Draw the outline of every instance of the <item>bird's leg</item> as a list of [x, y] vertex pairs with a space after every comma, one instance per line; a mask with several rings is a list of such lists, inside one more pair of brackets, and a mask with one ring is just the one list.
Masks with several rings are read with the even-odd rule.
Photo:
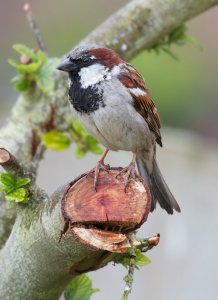
[[128, 174], [127, 175], [125, 181], [125, 191], [126, 193], [126, 189], [128, 184], [130, 180], [130, 179], [134, 179], [135, 181], [136, 177], [136, 171], [135, 167], [136, 161], [136, 153], [133, 153], [133, 157], [132, 160], [129, 165], [121, 170], [116, 177], [122, 175], [124, 173]]
[[97, 193], [97, 182], [100, 170], [101, 169], [106, 170], [104, 171], [109, 172], [110, 165], [109, 167], [109, 165], [105, 165], [104, 160], [106, 156], [109, 151], [109, 149], [106, 149], [102, 155], [100, 159], [97, 163], [95, 167], [91, 170], [89, 172], [87, 175], [87, 176], [94, 172], [94, 187]]

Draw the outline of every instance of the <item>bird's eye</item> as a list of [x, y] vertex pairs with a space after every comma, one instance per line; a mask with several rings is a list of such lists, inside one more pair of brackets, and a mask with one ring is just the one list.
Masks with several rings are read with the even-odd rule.
[[82, 57], [82, 59], [83, 63], [87, 63], [89, 60], [90, 59], [86, 56]]

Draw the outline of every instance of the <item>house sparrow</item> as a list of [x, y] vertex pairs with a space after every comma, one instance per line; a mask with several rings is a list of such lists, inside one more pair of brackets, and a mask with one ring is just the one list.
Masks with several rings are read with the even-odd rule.
[[108, 151], [112, 150], [116, 151], [120, 150], [131, 151], [133, 154], [133, 158], [129, 166], [122, 171], [127, 172], [128, 179], [134, 176], [136, 161], [140, 174], [148, 184], [150, 188], [152, 196], [152, 203], [151, 212], [155, 209], [157, 201], [169, 214], [173, 214], [173, 210], [180, 212], [180, 208], [174, 197], [171, 193], [161, 174], [156, 161], [156, 143], [162, 146], [160, 130], [160, 119], [157, 110], [146, 86], [144, 80], [132, 66], [121, 59], [118, 54], [109, 49], [97, 46], [89, 46], [85, 47], [80, 47], [72, 51], [62, 63], [56, 68], [69, 73], [69, 99], [73, 114], [82, 124], [88, 132], [107, 148], [95, 169], [95, 187], [100, 167], [101, 168], [107, 169], [104, 163], [104, 159]]

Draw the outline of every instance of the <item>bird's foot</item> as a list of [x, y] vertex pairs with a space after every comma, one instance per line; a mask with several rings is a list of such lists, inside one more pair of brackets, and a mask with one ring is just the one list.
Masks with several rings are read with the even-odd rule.
[[135, 182], [137, 174], [135, 167], [135, 163], [133, 160], [129, 165], [121, 170], [116, 177], [121, 176], [126, 173], [126, 177], [124, 183], [125, 183], [124, 186], [124, 191], [127, 192], [127, 187], [130, 180], [133, 179]]
[[94, 173], [94, 180], [93, 184], [94, 188], [96, 191], [97, 193], [97, 185], [99, 173], [101, 170], [105, 171], [109, 174], [110, 166], [109, 164], [105, 165], [104, 162], [105, 161], [99, 160], [94, 168], [90, 170], [86, 176], [87, 177], [92, 174]]

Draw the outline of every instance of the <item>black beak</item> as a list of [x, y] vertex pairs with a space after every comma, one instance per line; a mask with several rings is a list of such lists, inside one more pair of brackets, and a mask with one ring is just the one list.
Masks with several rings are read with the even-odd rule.
[[67, 72], [71, 72], [75, 70], [76, 68], [76, 64], [72, 62], [69, 58], [67, 58], [63, 60], [57, 67], [57, 69], [63, 71]]

